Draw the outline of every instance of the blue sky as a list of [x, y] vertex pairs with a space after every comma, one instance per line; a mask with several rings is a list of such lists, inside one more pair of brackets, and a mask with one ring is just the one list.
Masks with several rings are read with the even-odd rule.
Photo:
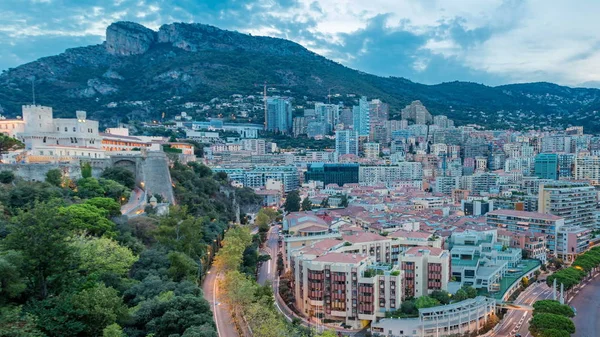
[[1, 0], [0, 6], [0, 69], [6, 69], [46, 56], [57, 54], [68, 48], [100, 43], [104, 40], [105, 29], [111, 22], [123, 20], [135, 21], [153, 29], [170, 22], [197, 22], [256, 35], [265, 35], [290, 39], [318, 53], [355, 69], [384, 76], [398, 76], [429, 84], [457, 80], [470, 81], [493, 85], [518, 82], [548, 81], [565, 85], [600, 87], [600, 20], [596, 17], [600, 10], [600, 0], [561, 1], [557, 0], [250, 0], [16, 0]]

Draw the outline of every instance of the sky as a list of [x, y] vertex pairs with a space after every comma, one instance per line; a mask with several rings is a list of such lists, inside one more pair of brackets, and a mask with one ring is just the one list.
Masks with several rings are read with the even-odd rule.
[[431, 84], [456, 80], [498, 85], [509, 83], [546, 81], [571, 86], [600, 87], [600, 0], [286, 0], [0, 0], [0, 71], [46, 56], [57, 54], [69, 48], [104, 42], [106, 26], [115, 21], [134, 21], [156, 30], [162, 25], [174, 22], [197, 22], [246, 33], [285, 38], [296, 42], [317, 53], [355, 69], [376, 75], [404, 77], [416, 82]]

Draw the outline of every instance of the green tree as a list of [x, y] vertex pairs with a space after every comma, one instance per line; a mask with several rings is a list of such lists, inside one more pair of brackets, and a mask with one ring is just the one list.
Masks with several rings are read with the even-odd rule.
[[345, 208], [348, 207], [349, 203], [349, 202], [348, 198], [346, 194], [343, 194], [341, 197], [341, 206]]
[[538, 300], [533, 305], [534, 310], [533, 315], [544, 313], [548, 313], [560, 315], [567, 317], [574, 317], [574, 312], [570, 306], [562, 304], [560, 302], [552, 300]]
[[5, 337], [47, 337], [44, 333], [37, 328], [37, 317], [31, 314], [22, 311], [20, 307], [0, 307], [0, 336]]
[[115, 236], [115, 224], [108, 219], [109, 212], [105, 209], [101, 209], [91, 204], [83, 203], [85, 204], [75, 204], [65, 207], [60, 207], [57, 211], [67, 219], [65, 224], [68, 228], [79, 231], [83, 231], [91, 234], [97, 236], [107, 235], [111, 236]]
[[10, 300], [15, 298], [22, 294], [26, 289], [26, 279], [21, 274], [20, 270], [23, 263], [23, 259], [19, 253], [15, 251], [7, 251], [5, 252], [0, 252], [0, 305], [6, 303]]
[[[192, 327], [199, 327], [206, 324], [214, 328], [214, 324], [212, 320], [212, 315], [209, 303], [200, 296], [186, 295], [182, 296], [172, 296], [161, 299], [157, 298], [141, 303], [138, 310], [134, 313], [132, 325], [143, 331], [141, 335], [145, 335], [153, 334], [157, 337], [164, 337], [180, 335], [186, 332], [186, 330]], [[207, 336], [212, 336], [208, 333]]]
[[88, 162], [86, 162], [81, 164], [81, 174], [82, 178], [86, 179], [87, 178], [91, 178], [92, 176], [92, 168], [90, 163]]
[[553, 329], [548, 329], [541, 332], [540, 337], [570, 337], [571, 335], [569, 332], [561, 330]]
[[4, 171], [0, 171], [0, 183], [5, 184], [9, 184], [13, 182], [15, 178], [15, 174], [11, 171], [5, 170]]
[[105, 327], [114, 323], [119, 319], [125, 318], [127, 314], [127, 310], [116, 290], [100, 283], [91, 288], [85, 289], [76, 294], [68, 293], [63, 293], [59, 296], [49, 298], [43, 301], [36, 303], [32, 310], [39, 318], [38, 326], [49, 336], [101, 336]]
[[121, 184], [129, 189], [133, 189], [135, 186], [135, 177], [134, 173], [127, 169], [123, 167], [111, 167], [104, 170], [101, 175], [102, 178], [115, 181]]
[[169, 276], [175, 281], [188, 280], [192, 280], [199, 275], [199, 271], [200, 265], [186, 254], [181, 252], [169, 252], [168, 257], [170, 264], [168, 271]]
[[77, 194], [80, 198], [85, 199], [97, 197], [103, 197], [105, 193], [105, 189], [101, 185], [97, 179], [89, 177], [90, 178], [83, 178], [78, 180], [76, 184], [77, 186]]
[[290, 191], [287, 196], [284, 204], [283, 207], [287, 212], [296, 212], [300, 211], [301, 205], [300, 197], [298, 191]]
[[51, 169], [46, 173], [46, 177], [45, 181], [50, 184], [56, 186], [60, 186], [62, 183], [63, 177], [62, 173], [60, 169]]
[[453, 299], [455, 302], [459, 302], [465, 300], [469, 298], [467, 292], [463, 289], [461, 288], [454, 294]]
[[0, 134], [0, 161], [2, 155], [15, 150], [22, 149], [24, 146], [24, 144], [18, 140], [5, 134], [1, 133]]
[[157, 241], [169, 248], [186, 254], [193, 259], [197, 260], [204, 256], [206, 249], [206, 245], [203, 241], [203, 235], [205, 224], [210, 221], [205, 217], [199, 218], [188, 215], [186, 207], [171, 206], [168, 216], [161, 218], [157, 229], [154, 235]]
[[320, 206], [322, 208], [328, 208], [330, 207], [329, 202], [329, 198], [324, 198], [321, 203]]
[[131, 267], [137, 260], [137, 258], [130, 249], [119, 245], [116, 241], [105, 237], [99, 238], [80, 235], [75, 236], [71, 244], [75, 250], [80, 262], [78, 267], [88, 275], [92, 275], [113, 274], [121, 276], [125, 276]]
[[78, 309], [85, 313], [80, 321], [84, 323], [86, 327], [83, 331], [85, 336], [97, 336], [101, 334], [105, 327], [114, 323], [119, 319], [126, 317], [127, 313], [127, 309], [124, 305], [116, 289], [106, 287], [101, 282], [92, 288], [83, 290], [74, 296], [73, 300], [75, 309]]
[[449, 304], [451, 299], [451, 294], [446, 291], [442, 290], [434, 290], [430, 295], [430, 296], [442, 304]]
[[102, 337], [126, 337], [126, 336], [121, 327], [117, 323], [113, 323], [104, 328], [102, 333]]
[[103, 188], [104, 192], [103, 196], [113, 199], [117, 201], [125, 201], [129, 198], [130, 194], [130, 190], [123, 185], [115, 181], [107, 179], [101, 178], [98, 181]]
[[546, 313], [541, 313], [534, 316], [530, 322], [529, 330], [533, 336], [537, 336], [543, 333], [544, 331], [552, 329], [568, 332], [570, 334], [575, 333], [575, 327], [572, 321], [568, 318], [561, 315]]
[[431, 297], [427, 296], [422, 296], [418, 298], [417, 298], [415, 302], [415, 307], [416, 305], [417, 309], [433, 307], [440, 305], [439, 301]]
[[37, 204], [33, 209], [26, 213], [22, 212], [12, 220], [9, 226], [10, 232], [2, 242], [5, 249], [14, 250], [20, 253], [23, 259], [21, 271], [30, 281], [39, 298], [46, 298], [54, 285], [58, 285], [62, 283], [72, 265], [73, 257], [73, 250], [67, 241], [70, 234], [68, 227], [64, 225], [68, 221], [66, 216], [57, 212], [56, 208], [48, 204]]
[[466, 291], [466, 293], [468, 298], [475, 298], [477, 295], [477, 291], [474, 287], [470, 286], [466, 286], [462, 288]]
[[311, 202], [309, 197], [307, 197], [303, 199], [301, 206], [302, 211], [308, 211], [312, 210], [312, 202]]
[[121, 206], [114, 199], [101, 197], [95, 197], [85, 201], [85, 204], [88, 204], [98, 208], [99, 209], [108, 211], [108, 216], [113, 217], [121, 215]]

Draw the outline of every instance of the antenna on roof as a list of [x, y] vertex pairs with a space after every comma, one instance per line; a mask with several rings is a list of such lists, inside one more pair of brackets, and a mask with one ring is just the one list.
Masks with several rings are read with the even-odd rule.
[[35, 76], [33, 76], [31, 77], [32, 91], [32, 95], [33, 103], [34, 107], [36, 105], [35, 94]]

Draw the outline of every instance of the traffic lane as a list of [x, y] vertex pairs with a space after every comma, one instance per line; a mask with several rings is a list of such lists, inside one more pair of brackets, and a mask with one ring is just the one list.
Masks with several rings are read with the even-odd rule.
[[576, 309], [578, 314], [572, 319], [576, 327], [576, 331], [573, 337], [597, 337], [600, 332], [600, 319], [598, 319], [600, 312], [600, 277], [583, 286], [583, 287], [570, 303]]
[[[523, 331], [527, 331], [528, 327], [528, 321], [531, 316], [529, 312], [518, 310], [509, 310], [505, 315], [503, 319], [498, 326], [495, 333], [491, 334], [494, 336], [503, 337], [514, 336], [513, 330], [522, 322], [518, 332]], [[551, 289], [544, 284], [539, 283], [535, 283], [522, 292], [515, 301], [515, 304], [531, 305], [539, 296], [551, 296]], [[525, 336], [523, 332], [521, 336]]]
[[234, 326], [233, 321], [225, 305], [220, 303], [219, 298], [219, 292], [218, 281], [219, 279], [213, 267], [206, 275], [203, 285], [204, 298], [211, 304], [211, 308], [213, 312], [213, 316], [217, 329], [218, 336], [223, 337], [234, 337], [239, 336]]

